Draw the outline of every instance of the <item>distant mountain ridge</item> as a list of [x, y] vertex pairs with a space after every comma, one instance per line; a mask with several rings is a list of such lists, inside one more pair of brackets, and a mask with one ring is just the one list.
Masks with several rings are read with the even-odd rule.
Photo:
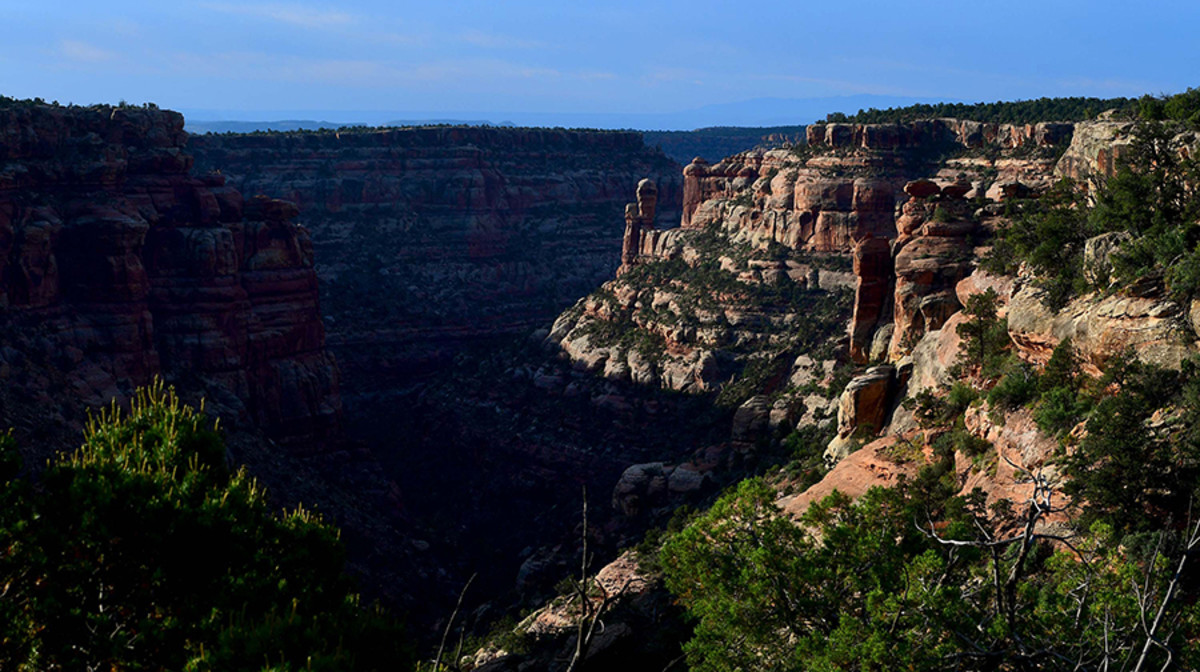
[[[189, 132], [248, 132], [254, 130], [268, 130], [268, 125], [289, 123], [324, 124], [332, 128], [344, 125], [425, 125], [432, 124], [514, 126], [680, 131], [719, 126], [747, 127], [802, 125], [822, 119], [830, 113], [852, 114], [860, 110], [907, 106], [916, 103], [947, 102], [942, 99], [862, 94], [814, 98], [777, 98], [767, 97], [727, 103], [710, 104], [687, 110], [664, 112], [534, 112], [475, 110], [455, 112], [441, 111], [399, 111], [293, 110], [247, 111], [183, 109]], [[257, 125], [249, 128], [225, 128], [234, 122]], [[324, 119], [329, 121], [282, 122], [278, 120], [307, 120]], [[273, 130], [295, 130], [281, 127]]]

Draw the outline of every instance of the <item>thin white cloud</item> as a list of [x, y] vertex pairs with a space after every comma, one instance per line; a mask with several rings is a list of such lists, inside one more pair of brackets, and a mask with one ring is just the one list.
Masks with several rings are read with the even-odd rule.
[[124, 38], [138, 38], [142, 37], [143, 33], [142, 27], [137, 23], [131, 20], [122, 18], [117, 18], [107, 25], [107, 29], [114, 35]]
[[367, 32], [358, 36], [358, 39], [370, 43], [390, 46], [411, 47], [422, 47], [427, 46], [435, 41], [431, 35], [408, 34], [395, 32]]
[[205, 3], [200, 6], [212, 11], [237, 15], [255, 17], [306, 28], [329, 28], [346, 26], [358, 22], [353, 15], [341, 11], [321, 9], [302, 5], [276, 3], [258, 4]]
[[919, 96], [924, 94], [907, 88], [890, 84], [878, 84], [870, 82], [859, 82], [847, 80], [780, 74], [755, 74], [747, 77], [748, 80], [757, 81], [817, 85], [828, 88], [828, 92], [819, 95], [856, 94], [864, 94], [906, 96]]
[[78, 40], [62, 40], [59, 45], [59, 54], [68, 60], [80, 63], [97, 63], [111, 61], [118, 57], [115, 53]]
[[563, 75], [559, 70], [525, 65], [501, 60], [487, 59], [483, 60], [448, 61], [424, 64], [410, 70], [412, 79], [424, 81], [440, 81], [485, 78], [524, 79], [541, 79], [558, 78]]

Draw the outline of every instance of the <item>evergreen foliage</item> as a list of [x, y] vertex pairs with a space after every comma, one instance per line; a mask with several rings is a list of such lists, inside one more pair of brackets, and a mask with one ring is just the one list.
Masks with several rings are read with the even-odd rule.
[[1171, 120], [1188, 122], [1192, 127], [1200, 127], [1200, 89], [1189, 87], [1186, 92], [1170, 96], [1156, 96], [1145, 95], [1137, 101], [1137, 107], [1140, 118], [1153, 121]]
[[[1181, 152], [1177, 126], [1161, 122], [1143, 122], [1136, 124], [1130, 144], [1114, 176], [1099, 183], [1092, 206], [1081, 186], [1064, 179], [1041, 198], [1012, 206], [1013, 224], [1002, 231], [982, 265], [994, 273], [1015, 274], [1023, 263], [1033, 275], [1036, 285], [1044, 290], [1043, 303], [1053, 310], [1059, 310], [1074, 296], [1093, 289], [1108, 290], [1110, 280], [1118, 287], [1161, 278], [1174, 298], [1187, 299], [1200, 291], [1200, 161]], [[1111, 269], [1093, 267], [1093, 286], [1084, 271], [1084, 247], [1091, 236], [1119, 232], [1131, 236], [1110, 256]]]
[[1100, 113], [1111, 109], [1132, 112], [1135, 100], [1121, 97], [1105, 99], [1090, 97], [1044, 98], [1034, 100], [1003, 102], [913, 104], [909, 106], [880, 110], [873, 108], [850, 115], [837, 113], [829, 115], [825, 121], [872, 124], [909, 122], [918, 120], [948, 117], [982, 122], [1023, 124], [1056, 121], [1067, 122], [1091, 119]]
[[1086, 240], [1096, 232], [1089, 222], [1084, 204], [1086, 196], [1074, 181], [1063, 178], [1039, 199], [1024, 202], [1012, 209], [1013, 225], [1003, 230], [981, 265], [992, 273], [1015, 275], [1023, 262], [1034, 273], [1037, 286], [1044, 291], [1042, 302], [1055, 311], [1064, 306], [1073, 295], [1086, 288], [1083, 273], [1083, 254]]
[[[774, 491], [759, 481], [747, 481], [665, 544], [660, 559], [669, 586], [695, 620], [695, 635], [685, 646], [690, 668], [701, 672], [735, 670], [1075, 670], [1130, 669], [1146, 646], [1154, 670], [1172, 662], [1187, 670], [1197, 662], [1196, 640], [1200, 626], [1194, 581], [1173, 585], [1167, 566], [1186, 553], [1177, 534], [1165, 533], [1153, 544], [1122, 544], [1112, 529], [1100, 523], [1068, 545], [1056, 544], [1023, 524], [1036, 518], [1003, 501], [988, 511], [981, 492], [941, 500], [935, 509], [918, 483], [891, 489], [874, 488], [856, 502], [837, 492], [810, 507], [798, 524], [784, 518], [774, 502]], [[1154, 616], [1145, 612], [1165, 602], [1163, 624], [1156, 636], [1161, 647], [1148, 646], [1143, 623]]]
[[1142, 123], [1137, 126], [1124, 164], [1098, 193], [1096, 205], [1091, 214], [1092, 228], [1098, 232], [1121, 231], [1132, 235], [1133, 239], [1124, 245], [1113, 260], [1116, 279], [1128, 283], [1150, 275], [1162, 274], [1172, 292], [1178, 296], [1191, 296], [1200, 290], [1196, 267], [1200, 259], [1200, 200], [1195, 189], [1200, 185], [1200, 162], [1193, 157], [1182, 157], [1176, 139], [1176, 128], [1163, 123]]
[[1008, 336], [1006, 320], [998, 317], [999, 297], [995, 291], [990, 288], [984, 292], [975, 294], [968, 298], [967, 304], [962, 311], [970, 319], [957, 326], [957, 334], [962, 340], [961, 352], [959, 360], [960, 368], [975, 372], [983, 379], [993, 379], [999, 375], [1006, 361], [1006, 353], [1011, 347], [1011, 342]]
[[344, 573], [344, 553], [336, 530], [305, 509], [275, 513], [260, 486], [242, 470], [230, 470], [217, 427], [159, 383], [138, 393], [127, 413], [115, 405], [90, 420], [81, 449], [50, 464], [37, 484], [18, 476], [15, 445], [9, 436], [0, 441], [0, 525], [0, 668], [16, 670], [369, 670], [402, 670], [410, 661], [398, 623], [379, 610], [361, 605]]
[[1119, 532], [1155, 530], [1187, 523], [1200, 475], [1200, 451], [1192, 438], [1199, 430], [1196, 408], [1185, 405], [1200, 395], [1200, 379], [1196, 362], [1190, 360], [1180, 373], [1147, 364], [1127, 355], [1111, 363], [1096, 387], [1113, 388], [1120, 391], [1100, 396], [1087, 418], [1086, 431], [1075, 450], [1066, 455], [1064, 465], [1070, 478], [1064, 489], [1084, 507], [1084, 522], [1100, 519]]

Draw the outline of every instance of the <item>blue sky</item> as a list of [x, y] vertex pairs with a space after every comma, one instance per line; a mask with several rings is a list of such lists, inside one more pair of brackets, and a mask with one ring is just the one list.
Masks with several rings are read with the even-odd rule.
[[6, 31], [0, 46], [0, 94], [79, 103], [153, 101], [163, 106], [236, 119], [286, 112], [382, 111], [426, 115], [466, 116], [509, 112], [653, 114], [766, 97], [792, 99], [862, 94], [974, 101], [1061, 95], [1115, 96], [1178, 91], [1200, 84], [1199, 2], [1116, 3], [1107, 1], [847, 2], [585, 1], [298, 1], [218, 0], [134, 1], [0, 0]]

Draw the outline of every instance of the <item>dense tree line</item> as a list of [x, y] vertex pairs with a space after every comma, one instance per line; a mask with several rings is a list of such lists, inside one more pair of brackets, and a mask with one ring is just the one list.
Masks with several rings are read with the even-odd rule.
[[1055, 121], [1071, 122], [1087, 120], [1107, 110], [1132, 110], [1136, 100], [1122, 97], [1104, 99], [1092, 97], [1075, 97], [1047, 98], [1043, 97], [1035, 100], [968, 103], [945, 103], [919, 104], [882, 110], [874, 109], [860, 110], [855, 114], [834, 113], [827, 116], [826, 122], [859, 123], [899, 123], [925, 119], [947, 117], [985, 122], [1022, 124]]
[[1190, 88], [1180, 94], [1155, 96], [1147, 94], [1139, 98], [1045, 97], [1031, 100], [966, 103], [920, 103], [902, 107], [860, 110], [856, 114], [830, 113], [824, 121], [832, 123], [860, 123], [869, 124], [910, 122], [915, 120], [948, 117], [982, 122], [1022, 124], [1054, 121], [1077, 122], [1092, 119], [1102, 112], [1115, 110], [1120, 117], [1157, 121], [1171, 120], [1187, 122], [1193, 126], [1200, 126], [1200, 89]]

